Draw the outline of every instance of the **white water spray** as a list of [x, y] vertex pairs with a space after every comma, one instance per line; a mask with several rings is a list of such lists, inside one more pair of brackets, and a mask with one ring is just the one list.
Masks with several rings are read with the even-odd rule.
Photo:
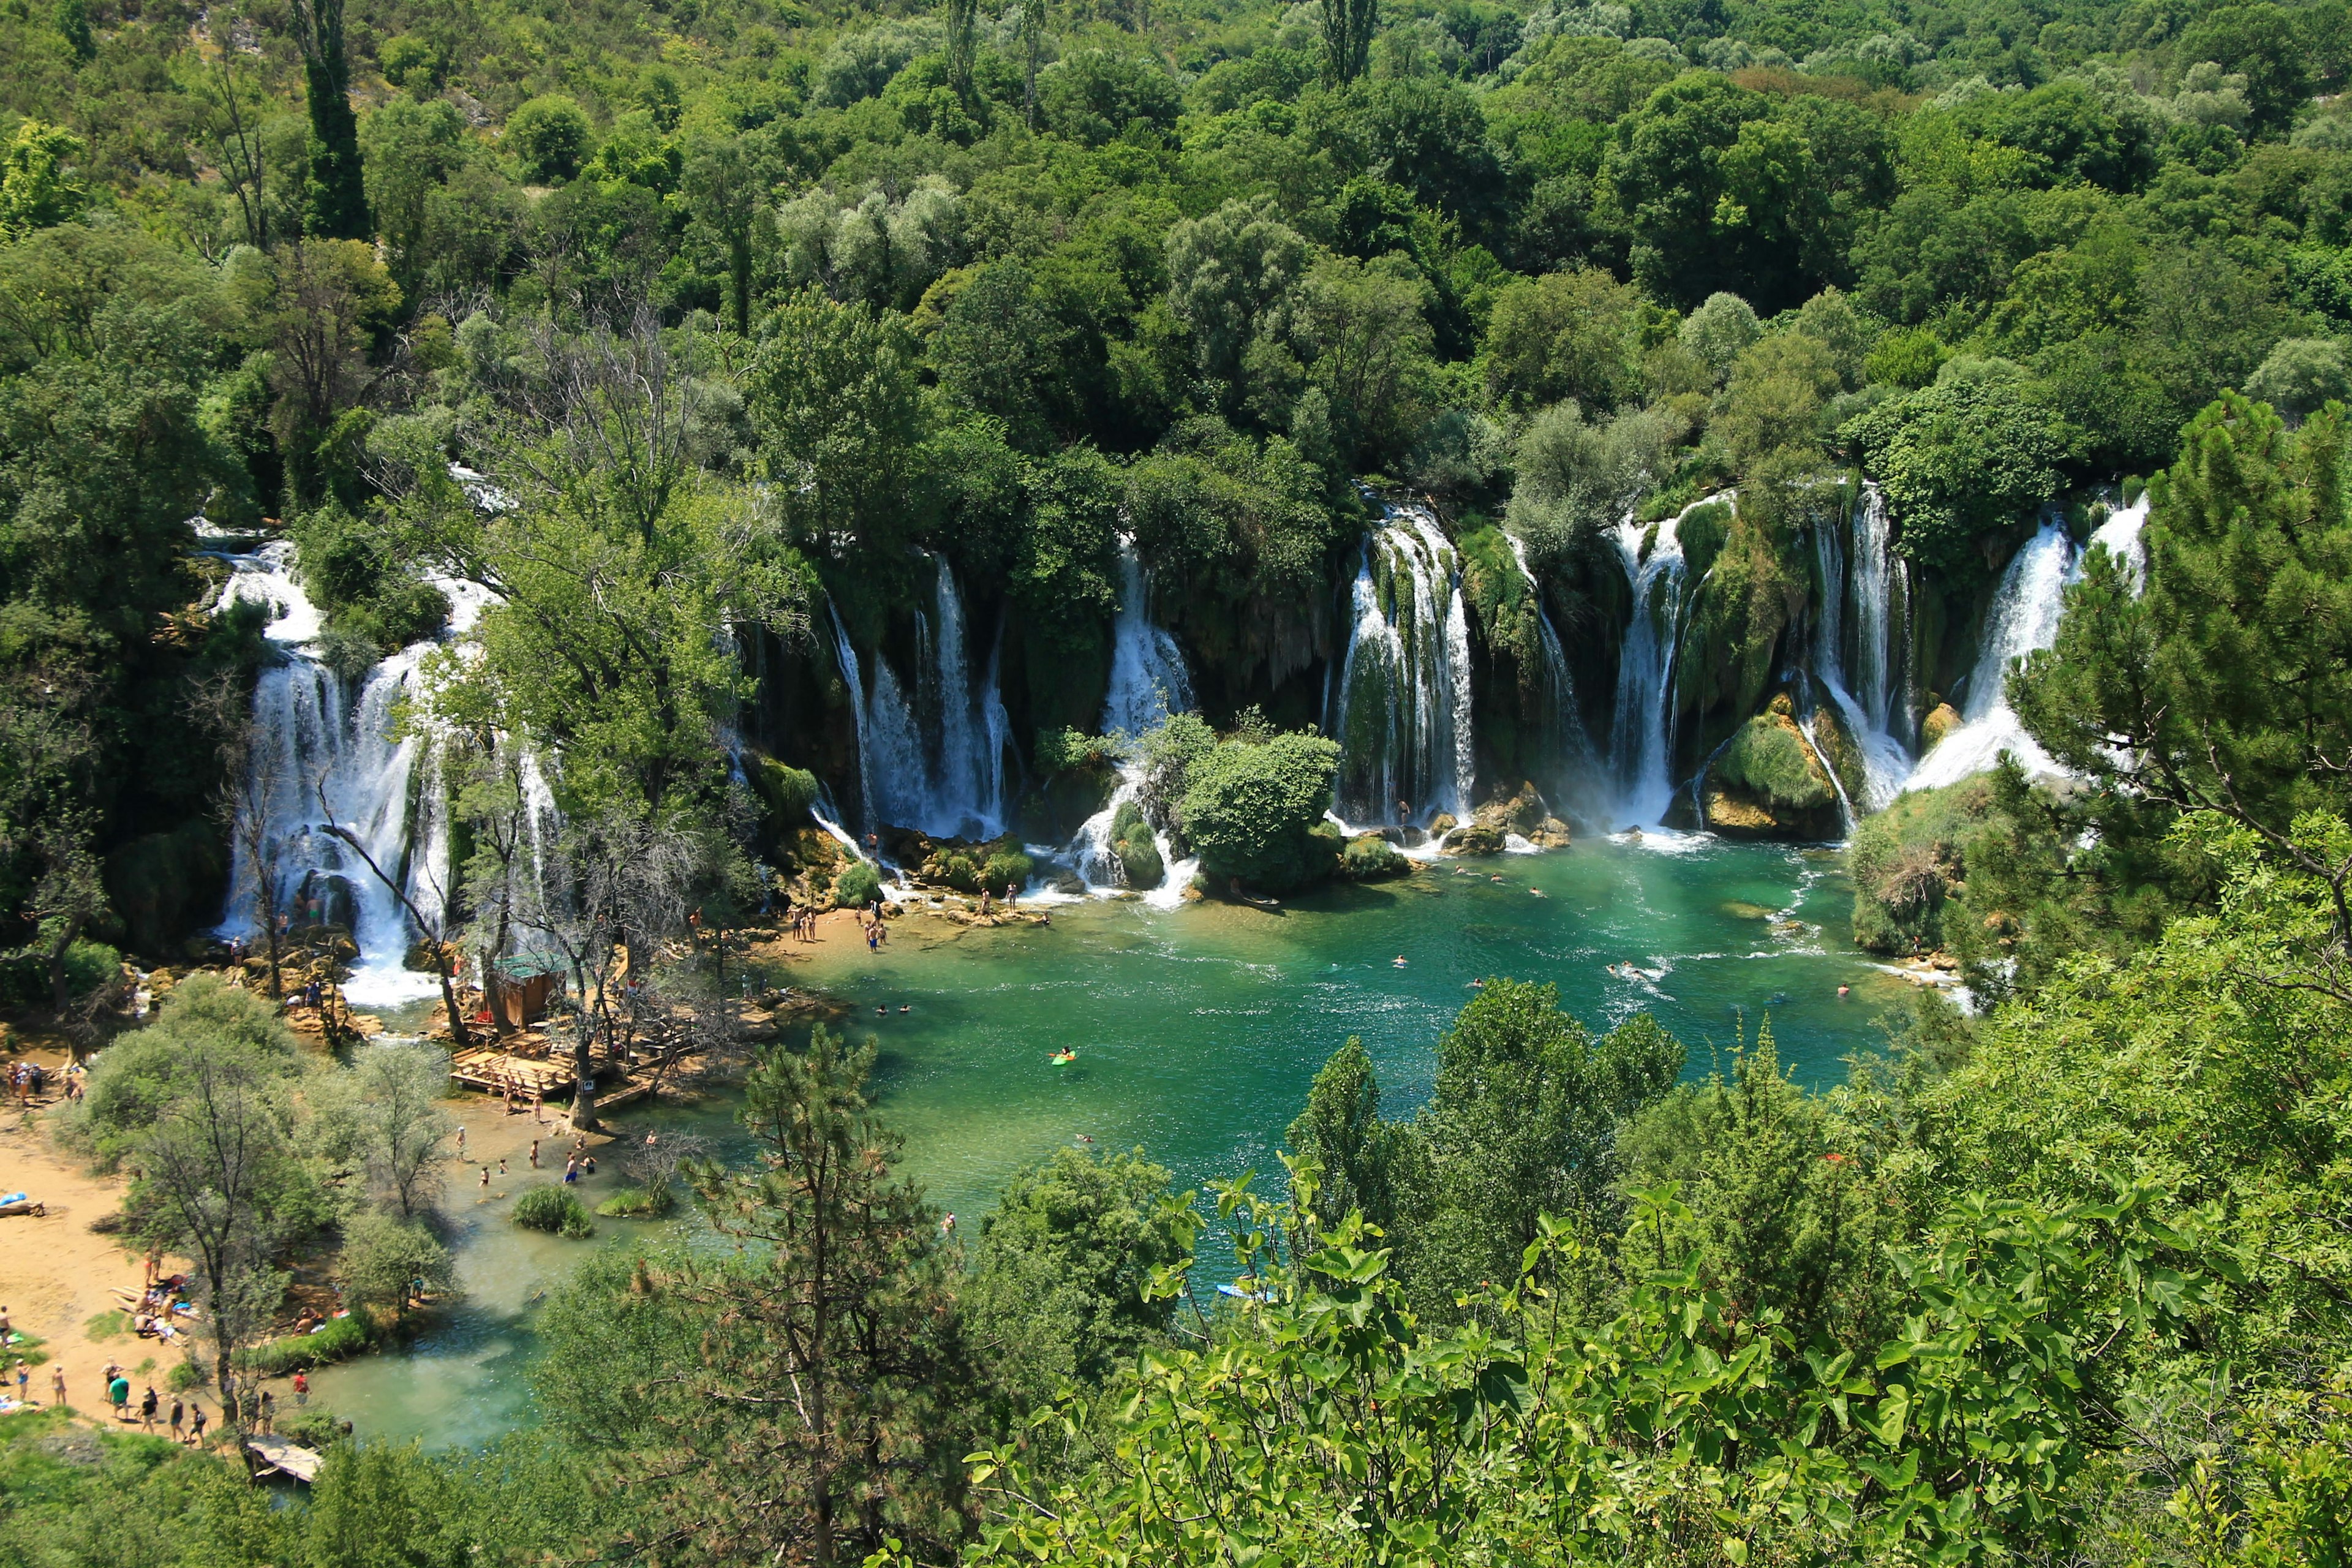
[[1342, 747], [1336, 793], [1339, 815], [1357, 823], [1425, 826], [1441, 813], [1465, 817], [1475, 790], [1475, 742], [1467, 619], [1456, 554], [1426, 506], [1402, 501], [1386, 508], [1387, 522], [1366, 537], [1351, 594], [1354, 625], [1337, 685], [1328, 727]]
[[2018, 659], [2054, 643], [2063, 605], [2064, 589], [2074, 576], [2074, 552], [2063, 521], [2052, 517], [2014, 556], [2001, 576], [1987, 616], [1979, 658], [1971, 674], [1961, 724], [1922, 759], [1905, 786], [1910, 790], [1940, 787], [1991, 768], [2003, 752], [2014, 752], [2029, 773], [2053, 773], [2057, 766], [2026, 731], [2010, 705], [2006, 690], [2007, 677]]

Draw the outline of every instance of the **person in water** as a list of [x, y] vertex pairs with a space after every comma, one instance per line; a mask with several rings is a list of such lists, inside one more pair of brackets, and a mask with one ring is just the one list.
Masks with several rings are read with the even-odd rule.
[[1404, 954], [1400, 953], [1392, 961], [1392, 966], [1400, 968], [1406, 967], [1408, 962]]

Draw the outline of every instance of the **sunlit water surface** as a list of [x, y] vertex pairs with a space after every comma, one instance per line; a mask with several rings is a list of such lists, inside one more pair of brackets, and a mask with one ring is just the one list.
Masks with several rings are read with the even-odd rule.
[[[1100, 1150], [1140, 1147], [1187, 1188], [1251, 1170], [1279, 1176], [1275, 1153], [1319, 1065], [1350, 1036], [1360, 1037], [1377, 1063], [1386, 1114], [1408, 1116], [1431, 1092], [1436, 1037], [1486, 975], [1557, 984], [1564, 1008], [1597, 1029], [1648, 1007], [1688, 1047], [1691, 1076], [1727, 1065], [1736, 1042], [1769, 1013], [1782, 1061], [1810, 1086], [1836, 1081], [1849, 1054], [1876, 1048], [1910, 984], [1873, 965], [1848, 940], [1852, 894], [1830, 852], [1696, 839], [1668, 850], [1651, 844], [1594, 841], [1566, 851], [1423, 867], [1405, 881], [1331, 889], [1270, 910], [1213, 903], [1166, 911], [1115, 900], [1055, 905], [1051, 928], [967, 930], [930, 917], [899, 921], [881, 955], [842, 942], [789, 964], [781, 977], [854, 1004], [851, 1034], [877, 1039], [877, 1103], [906, 1141], [906, 1169], [971, 1232], [1011, 1173], [1085, 1135]], [[463, 1299], [408, 1349], [321, 1372], [315, 1394], [371, 1436], [475, 1446], [528, 1422], [531, 1306], [588, 1247], [657, 1232], [658, 1226], [600, 1220], [600, 1243], [572, 1243], [517, 1228], [507, 1218], [519, 1175], [485, 1202], [469, 1177], [451, 1189]], [[616, 1127], [691, 1126], [740, 1151], [725, 1104], [623, 1111]], [[592, 1205], [618, 1184], [609, 1168], [583, 1194]], [[1057, 1068], [1047, 1058], [1066, 1046], [1078, 1059]]]

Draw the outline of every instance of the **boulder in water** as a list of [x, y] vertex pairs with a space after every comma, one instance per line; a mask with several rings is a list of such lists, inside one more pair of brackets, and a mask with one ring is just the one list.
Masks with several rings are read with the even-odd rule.
[[1843, 825], [1837, 790], [1816, 750], [1799, 727], [1785, 698], [1779, 698], [1769, 710], [1748, 721], [1710, 764], [1703, 791], [1706, 827], [1727, 837], [1822, 840], [1837, 837]]
[[1501, 854], [1505, 848], [1505, 834], [1501, 829], [1477, 823], [1454, 829], [1444, 839], [1444, 847], [1447, 852], [1459, 856], [1488, 856]]
[[1507, 797], [1498, 796], [1473, 813], [1475, 825], [1505, 833], [1532, 834], [1548, 815], [1546, 803], [1531, 783], [1523, 782], [1514, 795]]
[[1922, 724], [1921, 742], [1923, 752], [1933, 749], [1953, 731], [1961, 727], [1964, 721], [1958, 711], [1948, 702], [1937, 705], [1927, 716]]
[[1525, 836], [1538, 848], [1565, 848], [1570, 846], [1572, 839], [1570, 825], [1557, 817], [1548, 816]]
[[1363, 834], [1349, 839], [1341, 854], [1339, 875], [1347, 880], [1366, 881], [1409, 874], [1412, 868], [1410, 860], [1396, 849], [1381, 834]]

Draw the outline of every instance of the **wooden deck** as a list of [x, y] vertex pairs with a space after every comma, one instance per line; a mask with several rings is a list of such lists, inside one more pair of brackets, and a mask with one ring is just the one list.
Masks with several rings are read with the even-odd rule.
[[[520, 1051], [490, 1047], [472, 1047], [452, 1056], [451, 1077], [457, 1083], [495, 1096], [502, 1096], [510, 1082], [520, 1097], [538, 1094], [544, 1102], [569, 1100], [576, 1082], [571, 1052], [543, 1046], [536, 1052], [527, 1045]], [[600, 1050], [595, 1059], [598, 1110], [614, 1110], [649, 1096], [672, 1068], [695, 1054], [691, 1047], [678, 1042], [666, 1047], [639, 1049], [634, 1061], [624, 1061]]]
[[320, 1454], [276, 1436], [256, 1434], [247, 1436], [246, 1447], [261, 1462], [253, 1472], [258, 1477], [281, 1474], [306, 1484], [313, 1481], [323, 1460]]

